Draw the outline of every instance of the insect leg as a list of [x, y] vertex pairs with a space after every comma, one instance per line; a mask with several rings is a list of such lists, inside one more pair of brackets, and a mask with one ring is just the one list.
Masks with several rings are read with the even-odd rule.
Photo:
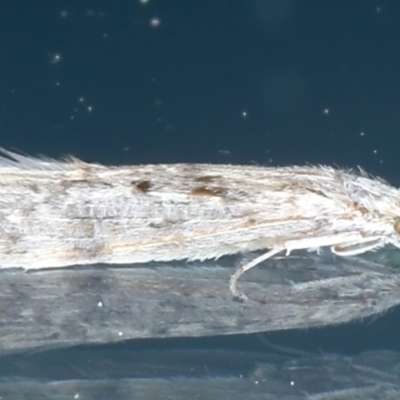
[[335, 254], [341, 256], [352, 256], [362, 254], [369, 251], [377, 249], [385, 245], [385, 242], [380, 238], [375, 238], [373, 239], [365, 240], [365, 242], [357, 242], [346, 244], [331, 246], [331, 251]]
[[235, 273], [231, 275], [230, 282], [230, 290], [233, 296], [242, 300], [247, 300], [247, 296], [239, 291], [238, 292], [237, 285], [238, 280], [243, 273], [254, 267], [264, 261], [272, 257], [285, 249], [286, 248], [278, 247], [280, 248], [275, 248], [257, 257], [251, 261], [238, 268]]

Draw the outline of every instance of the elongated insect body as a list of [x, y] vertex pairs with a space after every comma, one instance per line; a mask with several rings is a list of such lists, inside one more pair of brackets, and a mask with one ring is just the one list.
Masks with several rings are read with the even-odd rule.
[[73, 158], [63, 161], [28, 157], [2, 150], [4, 157], [0, 157], [0, 262], [2, 268], [21, 267], [26, 269], [60, 267], [72, 265], [101, 263], [122, 264], [179, 260], [205, 260], [231, 254], [265, 249], [269, 251], [238, 269], [231, 279], [230, 289], [235, 296], [244, 297], [236, 288], [237, 279], [245, 271], [281, 251], [289, 254], [292, 250], [330, 246], [333, 252], [344, 256], [362, 253], [390, 243], [400, 248], [400, 191], [382, 180], [359, 173], [321, 166], [270, 167], [196, 164], [172, 164], [121, 166], [117, 167], [86, 163]]

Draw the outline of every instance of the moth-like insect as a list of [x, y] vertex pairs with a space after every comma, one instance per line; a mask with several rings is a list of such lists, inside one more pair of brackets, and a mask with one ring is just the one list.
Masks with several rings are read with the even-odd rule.
[[316, 249], [327, 246], [336, 254], [343, 256], [355, 255], [390, 244], [400, 248], [400, 201], [399, 190], [380, 179], [372, 177], [361, 171], [355, 172], [323, 166], [298, 166], [276, 167], [199, 164], [176, 164], [109, 166], [84, 162], [74, 158], [59, 161], [43, 158], [33, 158], [2, 150], [4, 157], [0, 157], [0, 262], [2, 268], [17, 267], [33, 269], [97, 263], [122, 264], [180, 260], [205, 260], [232, 254], [261, 250], [268, 250], [240, 268], [231, 276], [230, 289], [233, 295], [240, 298], [246, 298], [237, 288], [237, 281], [244, 272], [284, 250], [288, 256], [295, 249]]

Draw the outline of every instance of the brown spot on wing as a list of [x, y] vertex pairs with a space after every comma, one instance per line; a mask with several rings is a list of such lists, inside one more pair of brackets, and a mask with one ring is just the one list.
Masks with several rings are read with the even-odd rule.
[[399, 217], [397, 218], [396, 219], [394, 223], [394, 226], [393, 226], [396, 233], [400, 235], [400, 219]]
[[146, 180], [143, 180], [139, 181], [132, 181], [131, 183], [135, 188], [144, 193], [147, 193], [150, 189], [152, 185], [150, 181]]
[[215, 181], [215, 180], [220, 177], [216, 176], [207, 175], [205, 176], [196, 177], [195, 180], [195, 181], [203, 183], [211, 183]]
[[192, 188], [191, 194], [197, 196], [222, 196], [225, 192], [225, 190], [219, 187], [213, 188], [208, 188], [205, 186], [200, 186], [193, 189]]

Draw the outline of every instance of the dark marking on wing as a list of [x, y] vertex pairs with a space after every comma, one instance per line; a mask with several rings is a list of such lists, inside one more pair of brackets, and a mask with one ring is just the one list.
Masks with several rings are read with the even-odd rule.
[[208, 188], [204, 186], [200, 186], [193, 189], [192, 188], [191, 194], [197, 196], [223, 196], [225, 192], [226, 191], [219, 187], [215, 188]]
[[195, 181], [203, 183], [211, 183], [215, 181], [217, 179], [221, 177], [217, 176], [205, 175], [207, 176], [203, 176], [197, 177], [196, 176]]
[[150, 189], [152, 185], [150, 181], [146, 180], [141, 180], [143, 181], [132, 181], [131, 183], [135, 188], [144, 193], [147, 193]]

